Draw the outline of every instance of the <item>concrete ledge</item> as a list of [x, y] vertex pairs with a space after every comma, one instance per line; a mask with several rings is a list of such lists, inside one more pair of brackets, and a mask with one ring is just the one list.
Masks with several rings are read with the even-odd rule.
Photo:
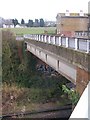
[[46, 50], [51, 52], [61, 57], [66, 61], [68, 61], [68, 62], [73, 64], [74, 65], [75, 65], [80, 68], [85, 70], [86, 71], [90, 72], [90, 54], [85, 53], [83, 52], [77, 51], [67, 48], [66, 48], [59, 46], [54, 45], [45, 43], [39, 41], [31, 40], [26, 40], [24, 41], [30, 42], [30, 43], [35, 45]]

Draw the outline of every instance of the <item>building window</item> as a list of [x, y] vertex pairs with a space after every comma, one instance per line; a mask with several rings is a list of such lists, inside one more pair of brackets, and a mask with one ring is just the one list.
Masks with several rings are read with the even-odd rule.
[[84, 36], [84, 33], [86, 32], [82, 32], [82, 36]]
[[87, 36], [87, 32], [85, 32], [85, 36]]
[[90, 27], [89, 30], [90, 32]]
[[81, 33], [79, 31], [78, 35], [81, 36]]
[[90, 33], [89, 31], [89, 35], [90, 37]]
[[78, 33], [76, 31], [75, 35], [78, 36]]

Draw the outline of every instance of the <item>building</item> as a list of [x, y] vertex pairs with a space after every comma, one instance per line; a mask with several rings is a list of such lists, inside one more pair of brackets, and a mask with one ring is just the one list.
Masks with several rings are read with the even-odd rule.
[[56, 27], [56, 21], [45, 21], [45, 27]]
[[85, 12], [84, 14], [83, 11], [80, 11], [80, 13], [69, 13], [69, 11], [66, 11], [66, 13], [58, 13], [56, 17], [56, 24], [57, 30], [57, 34], [59, 34], [63, 36], [74, 37], [87, 37], [88, 31], [88, 16]]
[[88, 36], [90, 39], [90, 0], [88, 3], [88, 16], [89, 20], [88, 27]]
[[4, 27], [3, 26], [4, 18], [0, 17], [0, 28]]
[[12, 23], [12, 19], [4, 19], [3, 26], [3, 28], [14, 28], [14, 24]]

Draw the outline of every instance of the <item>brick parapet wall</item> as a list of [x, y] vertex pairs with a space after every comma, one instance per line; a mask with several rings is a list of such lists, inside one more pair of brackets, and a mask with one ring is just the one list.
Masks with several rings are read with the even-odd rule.
[[86, 87], [88, 83], [90, 80], [90, 72], [88, 72], [78, 67], [77, 68], [77, 73], [76, 84], [76, 88], [77, 90], [80, 94], [81, 95]]

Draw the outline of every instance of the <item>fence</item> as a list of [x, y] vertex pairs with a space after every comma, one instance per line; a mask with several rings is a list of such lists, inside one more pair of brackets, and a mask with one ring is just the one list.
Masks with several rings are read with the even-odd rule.
[[38, 35], [32, 34], [34, 35], [27, 34], [29, 35], [24, 35], [24, 38], [28, 39], [32, 39], [38, 41], [44, 42], [50, 44], [57, 45], [58, 46], [62, 46], [68, 48], [70, 48], [76, 50], [82, 51], [88, 53], [90, 53], [90, 39], [84, 38], [74, 38], [64, 37], [56, 36], [52, 35], [54, 36], [50, 35]]

